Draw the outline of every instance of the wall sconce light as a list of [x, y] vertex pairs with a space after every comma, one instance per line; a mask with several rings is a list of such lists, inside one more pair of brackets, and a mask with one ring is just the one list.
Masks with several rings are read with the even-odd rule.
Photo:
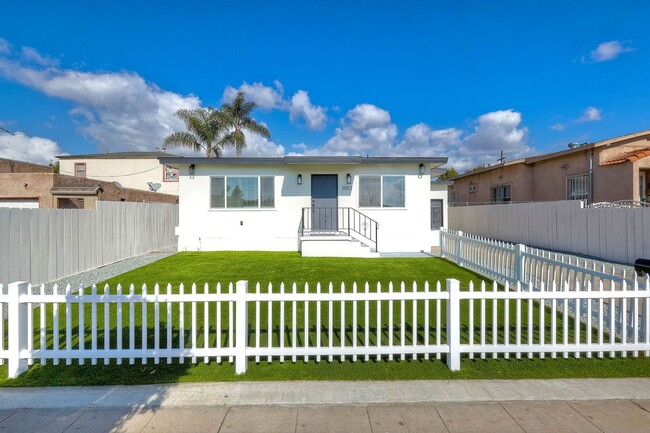
[[191, 164], [188, 169], [189, 176], [193, 179], [194, 178], [195, 170], [195, 165], [193, 164]]
[[299, 174], [297, 176], [297, 183], [298, 185], [302, 185], [302, 176], [303, 175]]
[[421, 177], [423, 176], [425, 172], [425, 168], [424, 164], [420, 163], [419, 166], [419, 177]]
[[347, 172], [346, 179], [348, 185], [352, 183], [352, 177], [350, 173], [348, 173]]

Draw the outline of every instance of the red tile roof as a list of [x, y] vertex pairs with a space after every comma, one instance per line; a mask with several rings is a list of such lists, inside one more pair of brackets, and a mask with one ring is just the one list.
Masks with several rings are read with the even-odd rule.
[[601, 166], [604, 166], [618, 164], [628, 161], [633, 162], [646, 157], [650, 155], [650, 147], [646, 147], [648, 148], [636, 149], [632, 151], [624, 153], [613, 158], [601, 164]]

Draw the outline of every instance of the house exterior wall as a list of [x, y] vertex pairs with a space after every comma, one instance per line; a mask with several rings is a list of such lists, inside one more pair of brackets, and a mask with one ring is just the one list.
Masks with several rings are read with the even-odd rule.
[[[298, 232], [302, 209], [311, 206], [312, 174], [326, 174], [337, 175], [338, 207], [353, 207], [379, 223], [378, 238], [378, 248], [380, 252], [427, 251], [438, 242], [439, 234], [430, 228], [430, 203], [428, 198], [435, 194], [440, 197], [446, 195], [444, 191], [431, 191], [430, 176], [419, 176], [417, 164], [412, 167], [385, 164], [369, 165], [322, 164], [269, 165], [203, 166], [197, 164], [194, 178], [187, 175], [187, 167], [181, 167], [179, 188], [182, 199], [180, 203], [178, 235], [180, 251], [237, 250], [298, 251]], [[275, 207], [271, 209], [210, 209], [210, 176], [274, 176]], [[360, 175], [405, 175], [405, 208], [358, 208], [358, 187]], [[347, 186], [346, 173], [352, 174], [352, 184]], [[302, 174], [302, 185], [297, 184], [297, 175]]]
[[[119, 188], [110, 182], [101, 182], [57, 174], [41, 172], [34, 173], [26, 172], [16, 172], [12, 173], [0, 172], [0, 202], [4, 202], [7, 206], [0, 205], [4, 207], [26, 207], [59, 208], [59, 199], [63, 199], [61, 205], [69, 208], [86, 209], [96, 209], [96, 201], [158, 202], [175, 204], [179, 201], [177, 196], [133, 189]], [[88, 186], [91, 185], [100, 185], [102, 189], [98, 195], [53, 195], [51, 191], [53, 187], [71, 187]], [[37, 201], [38, 206], [33, 206], [33, 201]], [[77, 200], [83, 198], [83, 201]]]
[[564, 157], [538, 161], [533, 164], [527, 165], [532, 172], [534, 181], [527, 185], [521, 185], [521, 188], [525, 188], [532, 189], [532, 196], [530, 201], [550, 201], [567, 200], [567, 182], [570, 177], [589, 174], [589, 151], [583, 151], [565, 155]]
[[93, 157], [93, 158], [68, 158], [60, 160], [60, 174], [75, 176], [75, 163], [86, 163], [86, 178], [99, 180], [107, 182], [119, 182], [122, 187], [150, 191], [148, 182], [159, 183], [162, 187], [156, 192], [167, 194], [179, 195], [179, 181], [165, 181], [163, 165], [155, 158], [126, 158], [122, 159], [110, 158], [105, 159]]
[[[457, 198], [456, 202], [461, 203], [490, 203], [492, 200], [492, 188], [501, 185], [510, 185], [511, 189], [511, 201], [533, 201], [533, 190], [527, 186], [532, 184], [533, 172], [531, 169], [523, 164], [505, 164], [505, 165], [489, 170], [484, 171], [458, 179], [454, 179], [454, 183], [449, 188], [450, 198], [455, 193]], [[470, 184], [475, 185], [476, 191], [470, 193]]]
[[[10, 199], [18, 199], [22, 200], [29, 199], [37, 200], [39, 208], [52, 208], [52, 196], [50, 192], [53, 181], [53, 173], [10, 173], [2, 172], [0, 175], [0, 200], [10, 202]], [[25, 207], [17, 203], [17, 207]], [[16, 203], [16, 201], [11, 201], [11, 203]]]
[[[454, 179], [449, 191], [451, 201], [462, 203], [488, 203], [492, 201], [491, 188], [503, 184], [511, 184], [511, 201], [554, 201], [569, 199], [567, 189], [568, 179], [574, 176], [585, 175], [589, 176], [590, 160], [592, 168], [592, 202], [611, 202], [623, 200], [640, 200], [639, 191], [639, 171], [650, 170], [650, 158], [643, 158], [633, 162], [627, 161], [616, 164], [602, 165], [616, 157], [636, 150], [640, 151], [650, 147], [650, 140], [647, 134], [631, 135], [628, 139], [604, 141], [597, 144], [559, 152], [555, 155], [528, 158], [524, 160], [515, 161]], [[469, 193], [470, 184], [476, 185], [476, 192]]]

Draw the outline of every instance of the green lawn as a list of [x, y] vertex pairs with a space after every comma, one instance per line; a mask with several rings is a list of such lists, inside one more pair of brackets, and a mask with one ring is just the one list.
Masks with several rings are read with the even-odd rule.
[[[213, 362], [192, 364], [188, 358], [183, 364], [175, 361], [169, 364], [162, 358], [159, 365], [150, 360], [143, 366], [139, 360], [131, 366], [126, 358], [120, 366], [114, 360], [108, 365], [91, 366], [88, 359], [84, 365], [42, 365], [36, 364], [18, 379], [6, 380], [6, 366], [0, 366], [0, 386], [13, 386], [130, 384], [205, 381], [262, 380], [353, 380], [533, 378], [572, 377], [625, 377], [650, 375], [650, 361], [645, 358], [585, 359], [550, 359], [547, 354], [547, 359], [485, 359], [463, 359], [460, 372], [450, 372], [442, 360], [408, 360], [357, 362], [336, 360], [332, 362], [303, 362], [302, 357], [294, 364], [288, 356], [283, 364], [278, 361], [255, 363], [251, 358], [247, 374], [236, 376], [233, 364]], [[223, 285], [243, 279], [249, 280], [251, 292], [256, 282], [260, 282], [264, 291], [270, 281], [278, 292], [281, 281], [289, 285], [296, 281], [301, 292], [307, 282], [313, 291], [317, 282], [325, 285], [332, 282], [337, 292], [343, 281], [349, 291], [353, 282], [370, 283], [372, 292], [379, 281], [385, 291], [390, 280], [397, 284], [404, 281], [409, 289], [414, 280], [421, 286], [426, 280], [434, 287], [439, 280], [444, 288], [444, 279], [455, 278], [461, 281], [461, 288], [467, 289], [470, 281], [479, 282], [482, 278], [445, 260], [432, 258], [404, 259], [368, 259], [302, 258], [296, 253], [208, 252], [203, 253], [180, 253], [107, 281], [113, 293], [119, 283], [126, 287], [134, 282], [138, 294], [143, 283], [147, 284], [151, 294], [155, 283], [161, 284], [163, 293], [168, 282], [177, 293], [180, 283], [185, 283], [187, 292], [194, 281], [203, 292], [203, 284], [207, 282], [212, 291], [218, 282]], [[534, 342], [544, 333], [549, 342], [550, 313], [546, 311], [545, 330], [534, 327]], [[276, 346], [281, 329], [265, 329], [262, 336], [263, 345], [268, 335]], [[351, 340], [352, 330], [350, 325], [335, 335], [334, 346], [342, 339]], [[488, 336], [487, 343], [491, 341], [491, 301], [487, 301], [486, 310]], [[199, 346], [202, 342], [203, 306], [198, 305]], [[86, 344], [89, 348], [90, 307], [85, 308]], [[463, 305], [463, 340], [467, 342], [467, 305]], [[307, 333], [302, 328], [297, 331], [297, 339], [313, 338], [314, 328]], [[53, 329], [48, 328], [46, 345], [52, 348], [54, 339]], [[304, 307], [297, 303], [298, 324], [303, 323]], [[125, 313], [122, 335], [126, 347], [128, 317]], [[407, 301], [406, 310], [407, 331], [410, 326], [411, 303]], [[116, 346], [116, 334], [113, 320], [110, 338], [112, 348]], [[227, 327], [227, 309], [222, 305], [222, 326]], [[493, 330], [501, 342], [504, 338], [502, 325]], [[148, 328], [152, 328], [153, 308], [147, 310]], [[102, 328], [98, 333], [98, 347], [103, 347], [104, 333]], [[98, 308], [98, 323], [103, 326], [104, 308]], [[395, 302], [396, 325], [400, 322], [399, 303]], [[73, 309], [73, 327], [77, 327], [78, 308]], [[382, 318], [387, 318], [388, 305], [385, 301], [382, 306]], [[510, 301], [510, 318], [514, 320], [515, 301]], [[215, 318], [216, 307], [209, 304], [209, 317]], [[185, 306], [185, 323], [189, 324], [190, 307]], [[254, 305], [250, 304], [249, 317], [254, 324]], [[142, 334], [139, 327], [135, 334], [137, 348]], [[60, 330], [58, 339], [61, 346], [65, 341], [65, 334]], [[569, 321], [569, 340], [573, 339], [573, 322]], [[351, 304], [346, 303], [346, 317], [351, 318]], [[364, 312], [359, 309], [359, 325], [364, 324]], [[181, 336], [175, 331], [171, 339], [175, 345]], [[172, 314], [176, 323], [180, 314], [176, 306]], [[315, 317], [315, 306], [311, 305], [308, 310], [311, 318]], [[334, 315], [336, 327], [340, 312], [337, 304]], [[370, 323], [375, 324], [376, 312], [370, 311]], [[522, 317], [526, 317], [527, 303], [522, 303]], [[431, 302], [431, 318], [435, 317], [435, 302]], [[399, 330], [394, 331], [395, 344], [399, 344]], [[65, 326], [65, 313], [61, 311], [60, 324]], [[191, 331], [185, 330], [184, 341], [189, 341]], [[290, 301], [286, 306], [288, 319], [292, 310]], [[114, 304], [109, 311], [112, 320], [116, 313]], [[136, 318], [141, 317], [140, 305], [136, 305]], [[276, 306], [272, 314], [276, 320], [280, 312]], [[475, 324], [479, 314], [477, 301], [475, 305]], [[534, 305], [534, 318], [539, 318], [539, 309]], [[370, 340], [375, 341], [377, 329], [373, 329]], [[358, 338], [363, 341], [363, 330], [358, 328]], [[261, 317], [266, 318], [266, 307], [262, 306]], [[165, 348], [166, 340], [163, 334], [160, 345]], [[446, 334], [441, 329], [441, 341], [445, 342]], [[419, 328], [417, 338], [421, 341], [423, 331]], [[164, 306], [161, 310], [161, 320], [165, 317]], [[51, 307], [47, 309], [48, 318], [52, 316]], [[77, 347], [80, 341], [73, 339], [73, 346]], [[421, 301], [417, 306], [420, 313], [423, 309]], [[150, 330], [149, 347], [154, 336]], [[431, 341], [435, 341], [436, 335], [430, 334]], [[287, 340], [292, 336], [284, 330]], [[445, 322], [443, 310], [442, 327]]]

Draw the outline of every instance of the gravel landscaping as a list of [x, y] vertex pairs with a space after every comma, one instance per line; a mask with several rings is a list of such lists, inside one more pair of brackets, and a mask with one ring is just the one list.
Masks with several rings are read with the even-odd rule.
[[[67, 277], [58, 280], [45, 283], [45, 293], [51, 294], [55, 285], [58, 285], [58, 293], [64, 293], [66, 287], [69, 283], [75, 292], [80, 287], [88, 287], [132, 270], [149, 264], [177, 253], [177, 247], [174, 246], [163, 250], [151, 252], [137, 256]], [[34, 293], [40, 293], [40, 289], [35, 288]]]

